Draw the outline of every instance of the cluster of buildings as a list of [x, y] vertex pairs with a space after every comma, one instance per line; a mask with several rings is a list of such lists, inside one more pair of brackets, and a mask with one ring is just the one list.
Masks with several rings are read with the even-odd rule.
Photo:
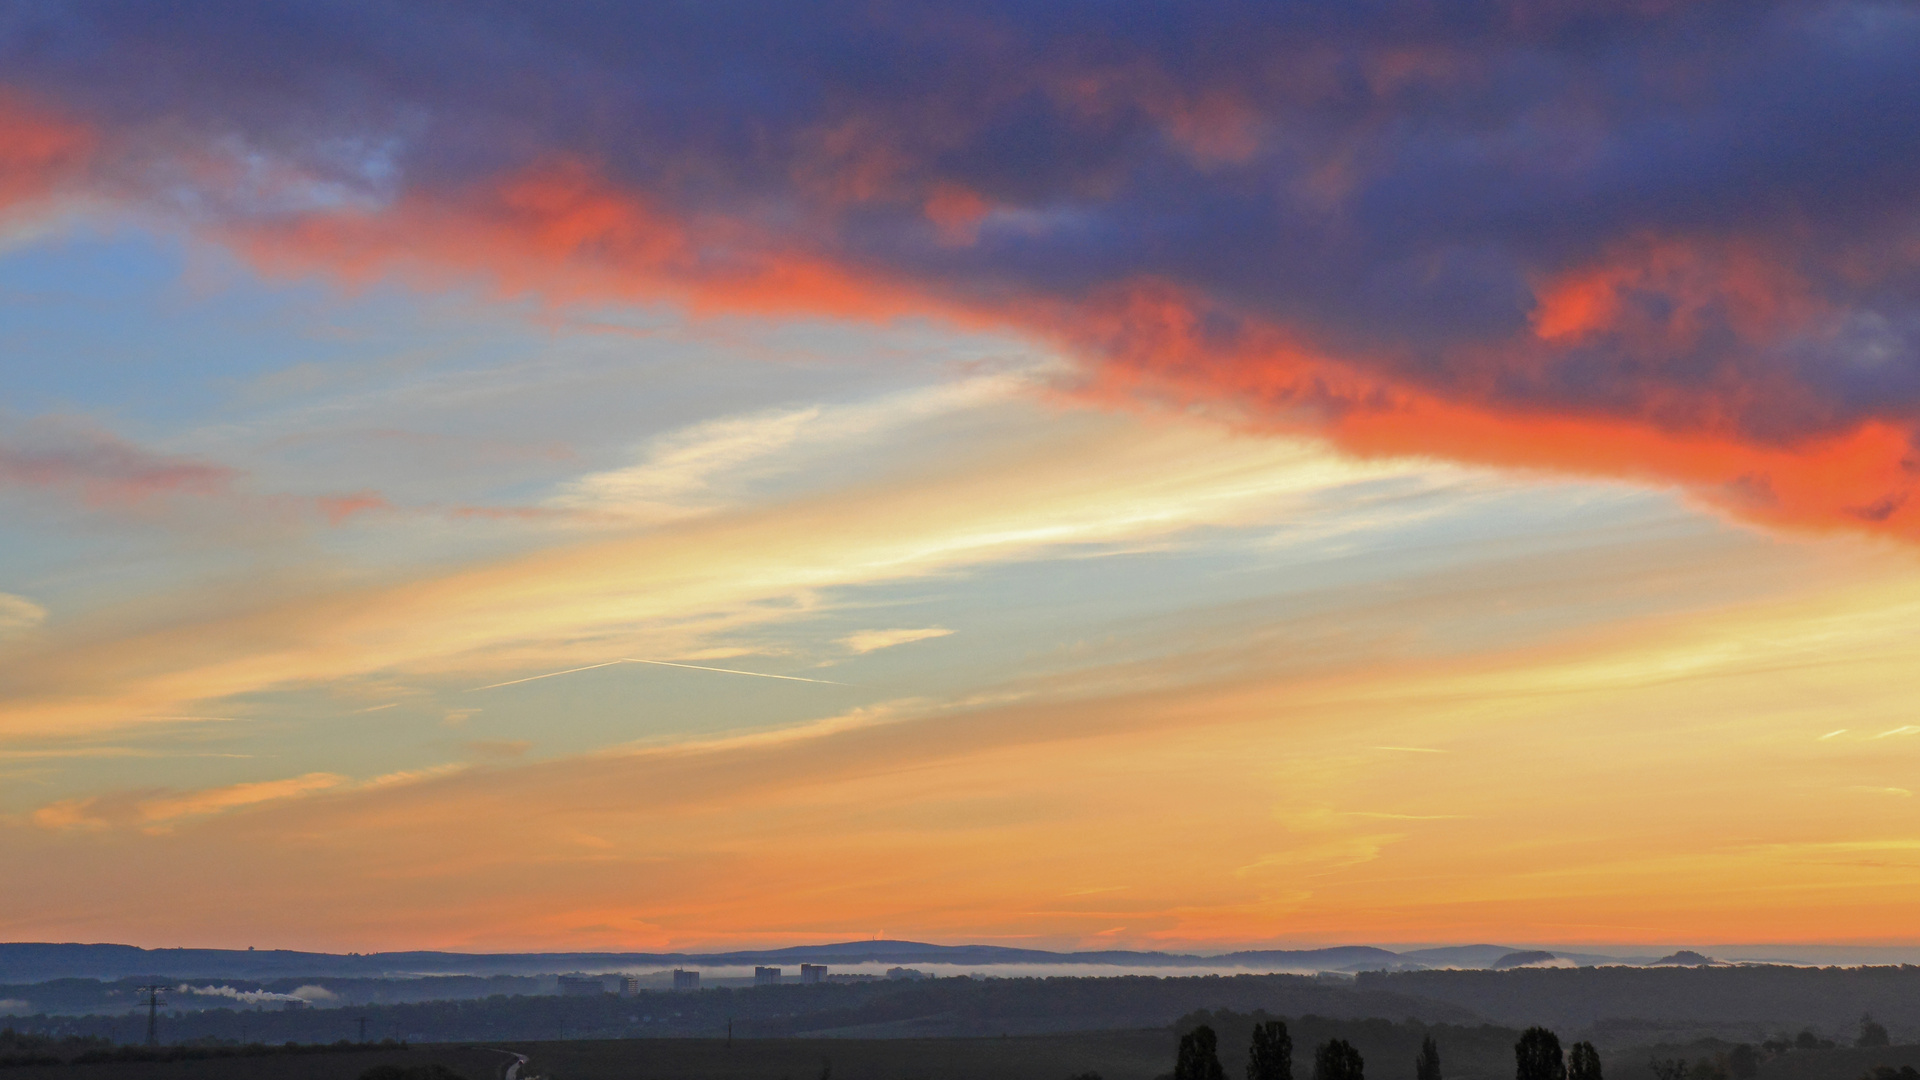
[[[623, 997], [632, 997], [640, 992], [640, 980], [634, 976], [616, 976], [614, 986], [610, 991], [607, 977], [580, 975], [563, 975], [558, 977], [558, 991], [563, 996], [596, 996], [611, 992]], [[882, 976], [869, 974], [829, 974], [827, 965], [804, 963], [799, 966], [799, 983], [808, 984], [878, 981]], [[702, 974], [696, 970], [674, 969], [671, 974], [673, 990], [685, 992], [698, 991]], [[785, 972], [781, 967], [755, 966], [752, 985], [759, 986], [782, 985]], [[885, 976], [888, 980], [917, 979], [928, 977], [922, 971], [897, 967], [888, 970]]]
[[[754, 970], [754, 986], [780, 985], [783, 981], [783, 969], [778, 967], [756, 966]], [[800, 967], [800, 983], [805, 984], [815, 984], [828, 981], [828, 971], [825, 965], [808, 964], [802, 963]]]
[[[605, 977], [574, 975], [563, 975], [558, 977], [558, 993], [563, 996], [596, 996], [610, 992]], [[640, 992], [639, 979], [634, 976], [616, 976], [613, 992], [622, 998], [635, 996]], [[675, 989], [681, 989], [678, 977], [684, 974], [692, 977], [692, 985], [686, 989], [698, 989], [698, 973], [675, 971]]]

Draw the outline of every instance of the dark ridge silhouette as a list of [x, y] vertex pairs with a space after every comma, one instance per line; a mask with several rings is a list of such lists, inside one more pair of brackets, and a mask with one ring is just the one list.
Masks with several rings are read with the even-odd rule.
[[1494, 969], [1499, 970], [1530, 965], [1557, 959], [1555, 954], [1547, 951], [1533, 950], [1513, 952], [1499, 958], [1491, 965]]
[[1653, 965], [1704, 966], [1715, 964], [1719, 961], [1690, 950], [1681, 950], [1653, 961]]
[[437, 951], [411, 951], [346, 955], [286, 950], [150, 949], [115, 944], [45, 943], [0, 943], [0, 983], [34, 982], [60, 978], [112, 979], [161, 973], [174, 978], [269, 978], [283, 976], [507, 975], [678, 966], [745, 966], [805, 962], [832, 965], [937, 963], [964, 966], [1014, 964], [1088, 964], [1151, 967], [1189, 966], [1262, 967], [1307, 971], [1421, 966], [1387, 950], [1364, 945], [1296, 950], [1250, 950], [1211, 956], [1123, 950], [1064, 952], [979, 945], [948, 946], [898, 940], [875, 940], [770, 949], [707, 953], [576, 952], [475, 954]]

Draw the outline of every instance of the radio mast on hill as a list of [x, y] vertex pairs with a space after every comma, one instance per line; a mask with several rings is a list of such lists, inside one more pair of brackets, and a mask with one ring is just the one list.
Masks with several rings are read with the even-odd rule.
[[149, 998], [149, 1013], [146, 1037], [146, 1045], [150, 1047], [157, 1046], [157, 1008], [161, 1001], [161, 995], [169, 988], [164, 985], [154, 984], [137, 987], [138, 992], [147, 994]]

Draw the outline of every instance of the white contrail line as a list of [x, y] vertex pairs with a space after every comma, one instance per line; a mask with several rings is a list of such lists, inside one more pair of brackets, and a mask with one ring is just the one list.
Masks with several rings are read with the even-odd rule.
[[672, 667], [713, 672], [743, 675], [765, 678], [828, 685], [844, 686], [848, 684], [824, 680], [688, 664], [630, 658], [620, 658], [614, 660], [471, 688], [467, 692], [474, 692], [503, 687], [620, 664], [629, 663]]
[[622, 662], [636, 663], [744, 675], [773, 679], [830, 685], [845, 686], [850, 684], [809, 678], [762, 673], [749, 671], [669, 662], [624, 658]]
[[466, 692], [474, 692], [513, 685], [583, 671], [609, 666], [626, 662], [625, 660], [615, 660], [596, 664], [559, 671], [472, 688]]

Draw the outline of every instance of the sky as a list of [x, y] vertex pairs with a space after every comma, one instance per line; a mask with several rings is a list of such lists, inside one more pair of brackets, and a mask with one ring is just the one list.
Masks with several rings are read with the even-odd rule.
[[1920, 561], [1920, 10], [1902, 2], [1416, 2], [696, 5], [212, 2], [183, 8], [48, 1], [0, 8], [0, 866], [0, 939], [342, 950], [705, 949], [880, 937], [1043, 947], [1207, 950], [1328, 943], [1913, 945], [1920, 869]]

